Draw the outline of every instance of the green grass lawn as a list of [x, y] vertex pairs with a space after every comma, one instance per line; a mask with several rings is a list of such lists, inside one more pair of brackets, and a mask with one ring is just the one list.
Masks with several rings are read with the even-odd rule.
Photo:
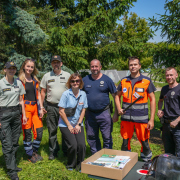
[[[92, 178], [88, 178], [88, 175], [74, 171], [67, 171], [65, 166], [68, 158], [64, 157], [61, 150], [58, 155], [58, 159], [56, 159], [52, 161], [48, 160], [48, 155], [49, 151], [48, 146], [48, 131], [47, 129], [45, 119], [44, 122], [44, 126], [43, 137], [39, 151], [44, 160], [35, 164], [33, 164], [27, 161], [27, 158], [24, 151], [23, 144], [23, 138], [22, 133], [19, 140], [20, 147], [18, 148], [17, 161], [18, 167], [20, 167], [24, 170], [18, 173], [20, 179], [35, 180], [50, 180], [48, 179], [57, 180], [61, 179], [64, 180], [87, 180]], [[155, 156], [163, 153], [163, 147], [162, 142], [160, 138], [160, 134], [159, 130], [161, 126], [161, 125], [157, 116], [156, 114], [155, 119], [155, 127], [153, 131], [152, 132], [152, 139], [150, 139], [150, 143], [151, 149], [153, 153], [153, 157]], [[114, 123], [112, 137], [113, 135], [113, 149], [120, 150], [121, 148], [122, 143], [122, 139], [120, 133], [120, 119], [118, 122]], [[6, 170], [4, 158], [2, 152], [2, 147], [0, 143], [0, 180], [4, 180], [9, 179], [6, 173]], [[134, 136], [131, 141], [132, 149], [132, 151], [137, 152], [138, 152], [140, 157], [140, 144], [135, 135], [134, 133]], [[89, 146], [87, 143], [86, 158], [87, 158], [91, 155]], [[61, 134], [59, 128], [58, 130], [58, 139], [60, 146], [61, 144]], [[155, 92], [156, 98], [156, 104], [158, 100], [160, 92]], [[139, 156], [139, 160], [141, 160], [140, 158]]]

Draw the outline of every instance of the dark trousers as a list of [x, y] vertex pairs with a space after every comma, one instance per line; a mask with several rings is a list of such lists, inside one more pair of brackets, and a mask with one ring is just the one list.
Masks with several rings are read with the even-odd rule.
[[176, 156], [180, 157], [180, 125], [178, 125], [174, 128], [170, 127], [170, 124], [168, 123], [164, 123], [162, 129], [162, 138], [165, 150], [165, 153], [170, 153], [174, 155], [178, 155]]
[[95, 113], [88, 110], [86, 111], [85, 118], [86, 119], [85, 123], [87, 136], [87, 140], [91, 150], [92, 155], [93, 154], [100, 150], [101, 150], [101, 143], [99, 137], [99, 130], [100, 130], [102, 135], [103, 141], [103, 148], [112, 149], [113, 142], [112, 141], [112, 135], [111, 135], [113, 127], [113, 123], [110, 114], [109, 109], [106, 110], [100, 113]]
[[[47, 106], [47, 119], [46, 119], [49, 135], [49, 149], [50, 153], [56, 154], [60, 149], [59, 146], [57, 139], [57, 132], [59, 117], [59, 108], [51, 106]], [[67, 147], [64, 141], [63, 136], [62, 139], [62, 150], [64, 154], [67, 154]]]
[[[85, 128], [81, 127], [81, 132], [77, 134], [72, 134], [67, 127], [60, 127], [60, 130], [63, 136], [65, 142], [68, 148], [67, 153], [68, 159], [67, 166], [65, 167], [70, 168], [77, 168], [75, 169], [80, 170], [81, 166], [81, 162], [83, 161], [85, 157], [86, 147], [85, 142], [84, 129]], [[77, 161], [76, 159], [77, 156]]]
[[16, 158], [15, 160], [15, 155], [18, 149], [19, 145], [18, 143], [21, 131], [22, 131], [21, 124], [20, 113], [18, 109], [17, 111], [9, 112], [0, 112], [0, 124], [1, 122], [0, 131], [0, 138], [2, 145], [2, 149], [8, 171], [8, 175], [12, 175], [18, 172], [15, 170], [17, 169]]

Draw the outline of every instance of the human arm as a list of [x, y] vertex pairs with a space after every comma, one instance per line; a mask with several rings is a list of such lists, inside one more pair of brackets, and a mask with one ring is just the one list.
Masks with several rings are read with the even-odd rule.
[[123, 93], [122, 91], [118, 91], [115, 96], [115, 102], [117, 110], [117, 114], [119, 115], [123, 115], [125, 113], [121, 107], [121, 97]]
[[179, 124], [180, 120], [180, 115], [178, 118], [171, 122], [170, 123], [170, 127], [174, 128]]
[[[45, 97], [46, 93], [46, 89], [45, 88], [41, 88], [41, 100], [42, 104], [43, 104]], [[43, 111], [44, 114], [48, 113], [47, 112], [45, 108], [42, 106], [44, 105], [41, 106], [43, 110]]]
[[43, 105], [42, 101], [43, 102], [41, 98], [40, 87], [38, 90], [38, 97], [41, 110], [40, 109], [40, 114], [39, 118], [43, 118], [44, 113], [43, 109], [44, 109]]
[[62, 107], [59, 107], [59, 113], [63, 121], [64, 121], [68, 128], [70, 132], [74, 134], [74, 128], [73, 127], [68, 120], [64, 110], [66, 109]]
[[19, 97], [19, 102], [22, 107], [23, 123], [21, 124], [25, 125], [27, 122], [26, 114], [25, 111], [25, 107], [23, 99], [23, 97], [21, 94]]
[[77, 123], [77, 124], [74, 129], [74, 131], [77, 135], [80, 131], [81, 133], [81, 126], [78, 125], [81, 124], [85, 115], [85, 113], [86, 109], [84, 109], [86, 108], [82, 109], [81, 114]]
[[112, 120], [114, 121], [112, 122], [117, 122], [119, 117], [118, 115], [118, 111], [116, 106], [115, 99], [117, 92], [113, 94], [112, 95], [114, 99], [115, 110]]
[[162, 118], [164, 114], [164, 112], [162, 110], [163, 103], [163, 99], [159, 99], [158, 104], [158, 109], [157, 116], [160, 118]]
[[148, 121], [147, 128], [148, 130], [152, 130], [154, 127], [154, 119], [156, 107], [155, 95], [154, 92], [152, 92], [149, 94], [150, 104], [150, 120]]

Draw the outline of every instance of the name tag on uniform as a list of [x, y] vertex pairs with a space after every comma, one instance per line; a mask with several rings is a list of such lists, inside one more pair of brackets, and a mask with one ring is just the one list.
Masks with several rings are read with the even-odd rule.
[[93, 86], [89, 85], [86, 85], [86, 88], [91, 88]]
[[55, 82], [55, 79], [50, 79], [52, 80], [48, 80], [48, 83], [53, 82]]
[[60, 77], [60, 79], [65, 79], [65, 77]]
[[135, 91], [138, 92], [144, 92], [144, 88], [136, 88]]
[[104, 86], [104, 84], [101, 84], [100, 87]]
[[2, 92], [11, 91], [11, 88], [7, 88], [2, 90], [4, 91]]
[[62, 81], [61, 81], [60, 83], [67, 83]]
[[83, 102], [79, 102], [79, 105], [83, 105], [84, 103]]
[[14, 88], [19, 88], [19, 86], [14, 86]]

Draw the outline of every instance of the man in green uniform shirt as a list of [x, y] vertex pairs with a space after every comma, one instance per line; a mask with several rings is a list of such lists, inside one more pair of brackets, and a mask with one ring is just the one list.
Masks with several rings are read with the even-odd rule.
[[[41, 86], [41, 94], [42, 102], [44, 101], [46, 92], [47, 92], [47, 109], [44, 108], [44, 113], [48, 112], [47, 113], [47, 125], [49, 133], [49, 150], [50, 152], [49, 156], [49, 160], [53, 160], [56, 157], [59, 150], [59, 147], [57, 139], [57, 131], [59, 116], [59, 109], [58, 104], [60, 100], [62, 93], [66, 90], [67, 90], [66, 86], [66, 82], [67, 82], [70, 76], [70, 74], [69, 73], [62, 70], [61, 69], [62, 64], [61, 57], [57, 55], [56, 55], [51, 58], [51, 63], [53, 70], [50, 72], [46, 73], [43, 77], [41, 81], [40, 88]], [[64, 153], [65, 155], [66, 153], [66, 147], [62, 138], [62, 149]]]

